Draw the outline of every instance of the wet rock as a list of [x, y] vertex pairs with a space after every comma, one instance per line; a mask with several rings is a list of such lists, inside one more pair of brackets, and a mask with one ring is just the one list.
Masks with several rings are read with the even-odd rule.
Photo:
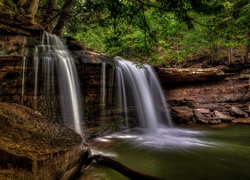
[[232, 123], [239, 124], [250, 124], [250, 118], [237, 118], [233, 120], [232, 119]]
[[175, 121], [175, 122], [183, 124], [192, 123], [194, 122], [193, 117], [194, 117], [193, 110], [190, 108], [186, 106], [178, 106], [176, 107], [172, 107], [171, 110], [171, 114], [173, 118]]
[[215, 116], [219, 117], [221, 120], [222, 121], [227, 122], [231, 122], [233, 119], [234, 118], [228, 115], [226, 115], [216, 110], [214, 112]]
[[221, 123], [221, 122], [220, 118], [215, 116], [213, 117], [207, 117], [202, 114], [199, 110], [195, 109], [193, 110], [195, 115], [195, 119], [197, 123], [206, 124], [217, 124]]
[[209, 109], [203, 108], [198, 108], [200, 109], [195, 109], [197, 110], [203, 114], [210, 115], [211, 113]]
[[231, 106], [230, 110], [230, 114], [233, 116], [238, 117], [248, 117], [248, 114], [243, 111], [239, 108], [235, 106]]

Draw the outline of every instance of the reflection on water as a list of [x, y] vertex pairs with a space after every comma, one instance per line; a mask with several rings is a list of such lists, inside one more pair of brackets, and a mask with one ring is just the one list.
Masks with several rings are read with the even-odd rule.
[[[93, 140], [89, 145], [94, 149], [94, 153], [101, 153], [113, 156], [119, 161], [132, 168], [139, 171], [166, 179], [241, 179], [250, 179], [250, 126], [244, 125], [234, 125], [229, 127], [219, 128], [210, 128], [214, 126], [204, 126], [172, 128], [160, 128], [157, 135], [153, 136], [145, 135], [142, 130], [136, 129], [120, 133], [114, 134]], [[81, 179], [109, 179], [111, 180], [128, 179], [112, 170], [96, 165], [83, 172]]]

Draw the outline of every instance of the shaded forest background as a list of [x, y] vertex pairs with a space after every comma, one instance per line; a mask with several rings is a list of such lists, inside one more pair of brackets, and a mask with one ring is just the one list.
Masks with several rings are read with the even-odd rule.
[[122, 56], [130, 59], [149, 63], [153, 65], [168, 67], [173, 66], [179, 67], [192, 64], [194, 62], [202, 62], [203, 67], [216, 64], [244, 64], [248, 62], [250, 46], [250, 2], [247, 0], [206, 0], [202, 1], [196, 0], [180, 0], [176, 1], [164, 0], [112, 0], [108, 1], [104, 0], [24, 0], [4, 0], [0, 2], [0, 33], [7, 33], [22, 34], [31, 36], [38, 35], [41, 30], [45, 30], [60, 35], [72, 37], [94, 49], [111, 56]]

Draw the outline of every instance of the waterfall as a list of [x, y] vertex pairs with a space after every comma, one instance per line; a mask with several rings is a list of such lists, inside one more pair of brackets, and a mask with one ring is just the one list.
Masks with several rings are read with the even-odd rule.
[[104, 115], [105, 115], [106, 111], [106, 63], [102, 63], [101, 76], [101, 91], [100, 89], [101, 94], [100, 94], [101, 96], [100, 100], [101, 110], [102, 111], [101, 114]]
[[120, 98], [123, 103], [124, 110], [127, 114], [127, 98], [126, 94], [130, 93], [133, 97], [135, 104], [138, 116], [139, 122], [141, 127], [146, 129], [152, 133], [156, 133], [159, 125], [163, 124], [167, 125], [171, 127], [172, 123], [171, 117], [167, 107], [166, 101], [163, 94], [161, 89], [160, 84], [152, 67], [146, 64], [141, 67], [137, 67], [134, 63], [124, 59], [120, 57], [116, 57], [115, 61], [117, 68], [118, 90], [119, 100]]
[[[66, 46], [60, 37], [44, 32], [41, 45], [36, 46], [35, 51], [34, 65], [35, 73], [35, 79], [34, 98], [35, 108], [37, 111], [37, 100], [39, 83], [38, 80], [38, 74], [40, 75], [42, 73], [44, 77], [44, 83], [47, 97], [52, 99], [55, 95], [55, 76], [56, 74], [58, 79], [59, 85], [59, 93], [61, 106], [61, 110], [64, 124], [74, 129], [78, 133], [82, 136], [81, 123], [82, 117], [81, 108], [79, 86], [77, 74], [75, 65], [74, 60], [71, 56]], [[42, 72], [39, 72], [41, 68], [38, 67], [42, 67]]]
[[117, 75], [118, 93], [119, 107], [122, 108], [123, 108], [124, 115], [125, 121], [125, 125], [127, 130], [129, 128], [128, 123], [128, 118], [127, 101], [126, 92], [124, 79], [123, 72], [119, 66], [118, 65], [116, 73]]

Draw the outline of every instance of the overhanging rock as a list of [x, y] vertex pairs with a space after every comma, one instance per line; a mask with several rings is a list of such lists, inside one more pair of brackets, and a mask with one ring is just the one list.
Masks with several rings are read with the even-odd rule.
[[[72, 130], [56, 123], [48, 122], [45, 118], [34, 111], [24, 106], [16, 104], [0, 102], [0, 132], [1, 136], [0, 143], [0, 150], [1, 154], [0, 159], [0, 179], [9, 178], [14, 178], [14, 176], [18, 179], [23, 177], [22, 174], [26, 173], [25, 179], [48, 179], [66, 179], [81, 169], [79, 161], [84, 155], [88, 156], [89, 148], [83, 144], [81, 136], [77, 134]], [[20, 177], [15, 175], [20, 172]]]

